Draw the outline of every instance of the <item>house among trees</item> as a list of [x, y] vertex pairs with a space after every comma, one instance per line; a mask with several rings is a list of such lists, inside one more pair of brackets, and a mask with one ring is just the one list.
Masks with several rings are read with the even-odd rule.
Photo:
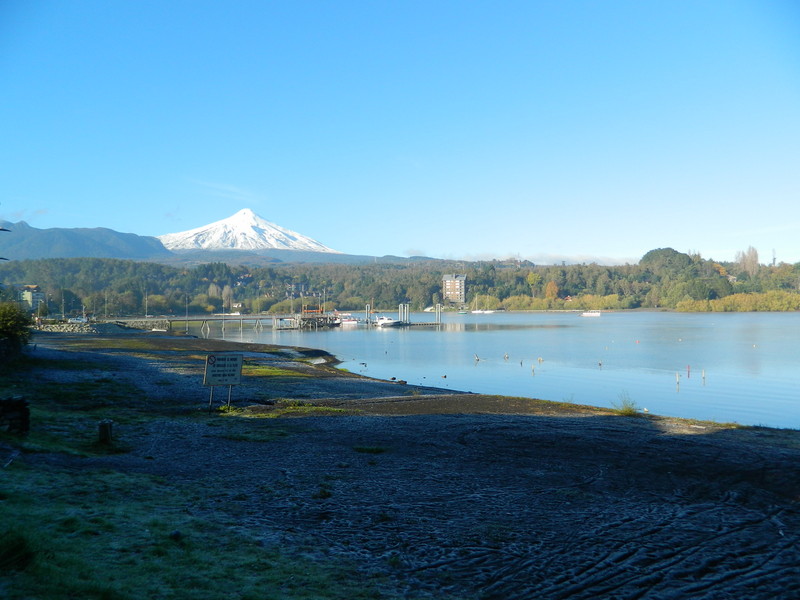
[[466, 300], [466, 275], [446, 274], [443, 277], [443, 282], [442, 286], [443, 290], [443, 300], [458, 303], [464, 303]]

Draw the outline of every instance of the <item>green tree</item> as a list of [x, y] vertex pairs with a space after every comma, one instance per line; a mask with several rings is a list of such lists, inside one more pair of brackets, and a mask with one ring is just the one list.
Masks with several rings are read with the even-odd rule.
[[640, 261], [640, 265], [651, 269], [658, 274], [665, 271], [672, 273], [683, 271], [692, 265], [692, 259], [689, 255], [678, 252], [671, 248], [665, 248], [648, 251]]
[[541, 275], [532, 271], [527, 274], [526, 281], [530, 287], [531, 291], [531, 297], [535, 297], [536, 288], [537, 288], [541, 281]]
[[30, 328], [31, 324], [31, 316], [17, 304], [10, 302], [0, 304], [0, 353], [5, 354], [15, 354], [20, 352], [23, 346], [27, 344], [31, 334]]

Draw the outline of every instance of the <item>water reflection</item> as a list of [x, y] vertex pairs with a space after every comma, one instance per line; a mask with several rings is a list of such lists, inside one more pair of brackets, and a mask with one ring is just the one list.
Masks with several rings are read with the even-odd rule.
[[[652, 413], [753, 424], [800, 427], [800, 361], [796, 358], [800, 329], [800, 315], [783, 313], [723, 314], [691, 314], [644, 312], [605, 313], [601, 318], [583, 319], [573, 313], [497, 313], [490, 315], [445, 315], [442, 325], [380, 330], [362, 327], [311, 332], [256, 330], [252, 325], [226, 324], [225, 339], [322, 348], [338, 356], [349, 370], [380, 378], [394, 377], [415, 383], [468, 391], [514, 395], [610, 406], [624, 394]], [[209, 337], [222, 337], [218, 325], [212, 326]], [[431, 315], [411, 315], [414, 321], [430, 320]]]
[[430, 327], [439, 331], [456, 332], [479, 331], [514, 331], [525, 330], [548, 329], [561, 329], [571, 327], [567, 324], [522, 324], [487, 322], [449, 322], [445, 321], [440, 324], [425, 325], [424, 327]]

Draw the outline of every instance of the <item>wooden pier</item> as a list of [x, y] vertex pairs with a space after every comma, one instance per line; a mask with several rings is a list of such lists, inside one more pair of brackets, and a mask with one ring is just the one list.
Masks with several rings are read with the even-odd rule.
[[[340, 315], [336, 313], [329, 313], [314, 309], [306, 309], [299, 313], [272, 315], [244, 315], [238, 314], [188, 315], [182, 318], [176, 316], [153, 318], [135, 318], [123, 319], [116, 321], [136, 328], [161, 331], [179, 331], [183, 329], [188, 333], [190, 325], [200, 325], [200, 330], [205, 336], [210, 333], [212, 326], [221, 328], [224, 333], [229, 328], [235, 328], [243, 332], [246, 328], [259, 331], [269, 328], [275, 330], [316, 330], [330, 328], [340, 325]], [[436, 327], [441, 325], [441, 311], [439, 307], [433, 322], [411, 322], [410, 317], [409, 305], [400, 305], [399, 318], [396, 327]], [[368, 305], [363, 320], [359, 323], [374, 328], [375, 322], [370, 316], [379, 311], [372, 311]]]
[[304, 329], [315, 330], [334, 327], [339, 325], [338, 317], [332, 314], [318, 313], [302, 313], [288, 316], [276, 316], [272, 318], [273, 322], [272, 327], [277, 330], [286, 329]]
[[171, 331], [179, 331], [183, 328], [188, 332], [190, 323], [195, 326], [199, 323], [201, 332], [209, 332], [212, 326], [218, 326], [225, 330], [231, 327], [235, 327], [241, 331], [247, 328], [259, 331], [269, 328], [277, 330], [290, 329], [303, 329], [314, 330], [333, 327], [338, 325], [338, 318], [332, 314], [317, 314], [299, 313], [295, 314], [271, 315], [226, 315], [175, 317], [160, 319], [138, 319], [135, 326], [145, 329], [163, 328], [166, 323]]

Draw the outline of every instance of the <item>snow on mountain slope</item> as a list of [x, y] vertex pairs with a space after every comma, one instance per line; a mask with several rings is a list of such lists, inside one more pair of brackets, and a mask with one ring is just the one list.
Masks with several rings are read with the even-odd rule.
[[162, 244], [170, 250], [184, 250], [195, 249], [218, 250], [228, 249], [245, 250], [279, 249], [318, 252], [339, 253], [312, 239], [265, 220], [257, 215], [250, 209], [242, 209], [230, 217], [201, 227], [183, 232], [167, 234], [158, 237]]

